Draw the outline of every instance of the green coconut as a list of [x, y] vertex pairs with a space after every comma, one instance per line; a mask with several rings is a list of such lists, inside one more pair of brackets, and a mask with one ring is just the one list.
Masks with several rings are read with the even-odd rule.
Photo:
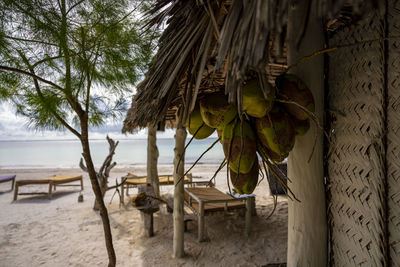
[[253, 164], [253, 166], [250, 172], [246, 174], [238, 173], [240, 174], [238, 174], [231, 169], [230, 170], [230, 178], [234, 188], [237, 193], [242, 194], [252, 194], [255, 189], [258, 183], [259, 167], [259, 165], [257, 161]]
[[278, 89], [278, 94], [282, 99], [294, 102], [298, 104], [298, 105], [295, 104], [284, 103], [284, 106], [288, 113], [300, 120], [305, 120], [309, 117], [306, 111], [303, 110], [299, 105], [305, 108], [311, 112], [315, 112], [315, 104], [313, 96], [311, 92], [304, 82], [298, 77], [292, 74], [285, 73], [276, 78], [276, 85]]
[[249, 80], [243, 87], [242, 92], [242, 99], [243, 111], [250, 116], [258, 118], [265, 117], [266, 113], [270, 111], [272, 107], [275, 93], [274, 89], [268, 84], [269, 95], [265, 98], [260, 85], [257, 79]]
[[222, 129], [230, 122], [236, 117], [237, 113], [236, 107], [233, 105], [228, 103], [227, 98], [223, 93], [215, 93], [208, 95], [200, 101], [200, 110], [202, 118], [206, 125], [213, 128]]
[[188, 129], [190, 134], [194, 136], [195, 139], [203, 139], [209, 137], [214, 131], [214, 129], [206, 125], [201, 117], [200, 110], [200, 108], [197, 104], [193, 111], [190, 115], [189, 117], [186, 121], [185, 125]]
[[271, 151], [279, 155], [285, 155], [289, 153], [292, 149], [294, 145], [295, 141], [295, 131], [290, 118], [283, 108], [278, 105], [274, 105], [273, 109], [265, 117], [261, 118], [255, 120], [256, 130], [257, 128], [257, 134], [262, 144]]
[[[226, 125], [222, 133], [222, 143], [225, 156], [228, 159], [229, 156], [229, 164], [230, 168], [237, 172], [245, 174], [250, 172], [253, 165], [257, 158], [256, 153], [256, 141], [255, 134], [249, 123], [244, 121], [242, 122], [238, 121], [235, 126], [235, 122], [232, 122]], [[243, 134], [242, 136], [241, 129], [241, 125], [243, 125]], [[243, 142], [243, 151], [242, 148], [242, 140]], [[229, 155], [229, 147], [230, 149], [230, 158]]]
[[294, 127], [295, 132], [296, 136], [298, 136], [296, 135], [302, 136], [306, 134], [310, 127], [310, 120], [309, 118], [305, 120], [299, 120], [291, 116], [292, 124]]

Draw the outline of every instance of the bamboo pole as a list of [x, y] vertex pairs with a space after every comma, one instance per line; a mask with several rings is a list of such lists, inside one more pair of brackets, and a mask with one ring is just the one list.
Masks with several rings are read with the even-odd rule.
[[173, 241], [173, 258], [182, 258], [184, 255], [184, 213], [183, 209], [184, 193], [184, 179], [180, 179], [184, 176], [184, 151], [186, 136], [187, 135], [186, 130], [181, 123], [178, 123], [175, 136], [174, 163], [174, 200], [173, 223], [174, 228]]
[[[288, 243], [287, 266], [327, 266], [327, 225], [323, 165], [323, 134], [321, 130], [317, 129], [315, 123], [311, 123], [311, 128], [305, 136], [297, 136], [295, 146], [288, 159], [288, 176], [293, 181], [288, 184], [301, 203], [295, 200], [288, 200]], [[324, 48], [324, 37], [322, 20], [317, 15], [316, 5], [307, 6], [307, 1], [301, 1], [289, 10], [287, 36], [288, 52], [288, 65], [294, 64], [302, 57]], [[320, 55], [308, 60], [294, 68], [290, 72], [297, 75], [308, 85], [314, 96], [316, 106], [315, 115], [323, 126], [324, 92], [324, 57]], [[311, 8], [307, 24], [307, 8]], [[316, 145], [309, 162], [309, 157], [312, 152], [314, 144]], [[304, 24], [306, 29], [302, 31]]]
[[157, 165], [158, 161], [159, 153], [156, 143], [156, 134], [157, 128], [153, 125], [149, 125], [148, 128], [148, 133], [147, 154], [147, 175], [146, 182], [152, 184], [154, 190], [157, 197], [160, 197], [160, 194], [159, 183]]

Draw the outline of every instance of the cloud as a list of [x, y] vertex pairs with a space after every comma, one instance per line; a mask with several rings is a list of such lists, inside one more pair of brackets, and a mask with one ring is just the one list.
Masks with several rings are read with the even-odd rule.
[[[74, 139], [77, 137], [68, 131], [56, 131], [42, 130], [40, 131], [28, 129], [28, 120], [24, 117], [15, 115], [13, 108], [9, 103], [0, 103], [0, 140], [41, 140], [46, 139], [50, 140], [59, 139]], [[108, 135], [116, 140], [129, 139], [147, 139], [147, 129], [143, 129], [134, 134], [121, 134], [122, 122], [119, 123], [110, 122], [100, 127], [91, 128], [89, 132], [89, 139], [104, 139], [108, 133]], [[175, 129], [168, 129], [164, 132], [157, 132], [157, 138], [174, 138]]]

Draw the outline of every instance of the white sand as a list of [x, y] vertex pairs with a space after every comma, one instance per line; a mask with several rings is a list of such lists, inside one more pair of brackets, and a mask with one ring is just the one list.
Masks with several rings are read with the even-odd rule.
[[[110, 218], [118, 266], [261, 266], [273, 263], [281, 263], [286, 261], [287, 240], [287, 199], [279, 196], [276, 212], [268, 219], [267, 218], [273, 207], [273, 199], [270, 195], [266, 179], [256, 189], [256, 206], [258, 215], [252, 218], [252, 232], [250, 237], [244, 236], [244, 218], [236, 214], [220, 214], [206, 217], [206, 232], [209, 242], [197, 243], [197, 222], [189, 222], [189, 230], [185, 235], [185, 259], [172, 259], [172, 238], [173, 234], [172, 215], [163, 207], [155, 215], [155, 236], [151, 238], [145, 237], [139, 212], [125, 201], [126, 205], [120, 208], [117, 197], [109, 204], [113, 191], [106, 194], [106, 203]], [[108, 262], [101, 219], [92, 209], [94, 198], [88, 177], [84, 173], [84, 202], [78, 203], [78, 193], [74, 187], [58, 188], [51, 201], [45, 196], [19, 196], [17, 201], [12, 201], [14, 193], [9, 191], [10, 183], [0, 183], [0, 247], [0, 266], [107, 266]], [[17, 174], [17, 179], [37, 178], [64, 173], [83, 173], [78, 169], [26, 169], [10, 170], [0, 169], [0, 175]], [[209, 179], [218, 166], [199, 166], [192, 171], [193, 175]], [[226, 172], [221, 172], [217, 178], [217, 188], [227, 192]], [[115, 184], [115, 178], [119, 178], [127, 173], [128, 169], [112, 169], [110, 183]], [[47, 185], [21, 187], [20, 193], [34, 190], [47, 191]], [[174, 186], [161, 186], [162, 194], [172, 194]], [[159, 167], [159, 174], [172, 173], [172, 167]], [[145, 168], [133, 168], [128, 171], [141, 175], [145, 174]]]

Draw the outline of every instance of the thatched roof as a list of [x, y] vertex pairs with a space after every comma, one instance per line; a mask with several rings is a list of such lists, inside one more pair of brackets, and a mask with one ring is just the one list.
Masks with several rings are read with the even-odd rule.
[[[124, 122], [123, 132], [131, 132], [135, 129], [145, 127], [150, 123], [154, 124], [164, 120], [175, 122], [175, 114], [178, 108], [184, 105], [189, 107], [189, 112], [193, 109], [196, 99], [205, 93], [223, 90], [228, 96], [229, 101], [241, 109], [241, 89], [243, 81], [250, 71], [258, 77], [263, 84], [274, 81], [274, 77], [286, 70], [286, 64], [284, 46], [284, 38], [290, 0], [254, 0], [250, 1], [240, 0], [196, 0], [159, 0], [151, 11], [147, 14], [151, 19], [150, 26], [159, 25], [166, 22], [167, 26], [159, 41], [159, 49], [149, 70], [144, 81], [138, 87], [138, 93], [133, 97], [132, 105]], [[340, 0], [314, 0], [313, 4], [318, 5], [318, 11], [323, 18], [332, 18], [348, 1]], [[375, 1], [351, 0], [350, 14], [361, 14], [366, 7], [365, 2], [378, 6], [382, 1]], [[329, 22], [332, 28], [339, 27], [342, 23], [339, 16]], [[308, 25], [305, 17], [304, 25], [300, 25], [298, 29], [303, 29]]]

